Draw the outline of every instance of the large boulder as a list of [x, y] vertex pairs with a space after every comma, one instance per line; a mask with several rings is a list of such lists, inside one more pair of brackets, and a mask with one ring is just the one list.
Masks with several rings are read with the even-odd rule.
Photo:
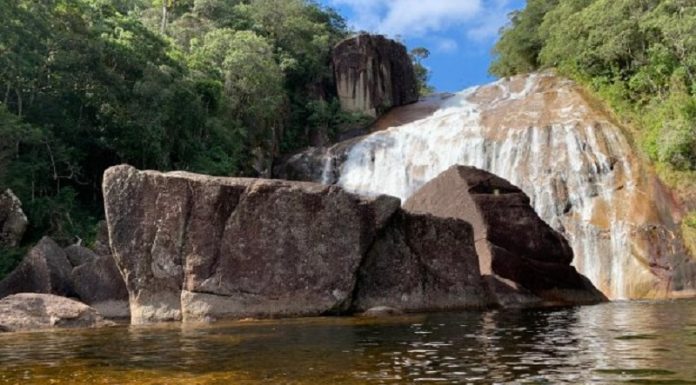
[[378, 232], [399, 207], [399, 199], [383, 196], [368, 199], [348, 193], [339, 188], [308, 183], [238, 178], [216, 178], [181, 172], [163, 173], [137, 170], [129, 166], [117, 166], [106, 170], [103, 180], [106, 214], [114, 257], [125, 279], [130, 296], [131, 321], [137, 323], [171, 320], [201, 320], [224, 317], [313, 315], [344, 311], [349, 307], [359, 265]]
[[358, 112], [375, 117], [379, 116], [389, 108], [416, 102], [418, 98], [418, 87], [412, 63], [406, 49], [402, 44], [379, 35], [363, 34], [343, 40], [334, 47], [332, 57], [337, 93], [343, 110], [351, 112]]
[[27, 218], [22, 209], [20, 200], [16, 197], [12, 191], [8, 189], [0, 195], [0, 248], [8, 248], [18, 246], [20, 242], [28, 224]]
[[25, 292], [38, 293], [48, 293], [65, 296], [74, 296], [74, 291], [71, 276], [72, 267], [63, 249], [49, 237], [43, 237], [28, 253], [16, 269], [0, 282], [0, 298], [13, 294]]
[[105, 255], [91, 260], [74, 268], [72, 274], [75, 290], [81, 301], [97, 309], [99, 313], [108, 318], [126, 318], [130, 317], [128, 292], [126, 288], [125, 283], [113, 257], [110, 255]]
[[389, 196], [362, 197], [335, 186], [274, 180], [211, 177], [181, 172], [164, 173], [137, 170], [126, 165], [109, 168], [104, 175], [105, 206], [112, 248], [116, 262], [125, 279], [130, 299], [131, 322], [142, 323], [172, 320], [203, 321], [224, 318], [265, 317], [335, 314], [366, 310], [376, 306], [390, 306], [409, 311], [417, 311], [480, 307], [488, 302], [480, 277], [471, 226], [464, 221], [407, 213], [400, 209], [400, 200]]
[[473, 230], [470, 224], [460, 220], [449, 218], [440, 218], [427, 214], [423, 215], [399, 211], [391, 220], [370, 249], [359, 272], [357, 287], [353, 306], [356, 311], [364, 311], [377, 307], [397, 308], [406, 311], [428, 311], [483, 307], [489, 303], [481, 278], [474, 243]]
[[418, 213], [428, 213], [442, 217], [462, 219], [472, 224], [481, 273], [486, 276], [492, 290], [499, 297], [499, 302], [507, 304], [512, 294], [528, 299], [527, 291], [548, 303], [596, 303], [607, 299], [571, 265], [573, 253], [564, 237], [540, 219], [531, 206], [527, 195], [509, 182], [491, 173], [471, 167], [453, 166], [423, 186], [405, 202], [404, 209]]
[[55, 295], [34, 293], [19, 293], [0, 299], [0, 331], [10, 332], [57, 328], [79, 328], [100, 326], [106, 324], [101, 316], [95, 309], [77, 301]]
[[96, 253], [90, 249], [79, 244], [74, 244], [65, 248], [64, 250], [69, 261], [72, 266], [76, 267], [95, 260], [97, 257]]

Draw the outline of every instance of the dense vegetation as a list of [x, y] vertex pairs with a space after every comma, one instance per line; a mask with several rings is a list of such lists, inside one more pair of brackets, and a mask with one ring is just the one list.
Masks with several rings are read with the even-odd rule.
[[[311, 139], [331, 140], [338, 130], [365, 123], [364, 117], [340, 112], [330, 65], [330, 48], [350, 33], [340, 15], [309, 0], [0, 0], [0, 188], [11, 188], [21, 199], [31, 225], [25, 242], [27, 246], [46, 233], [62, 243], [91, 239], [97, 221], [102, 218], [101, 176], [106, 167], [125, 162], [140, 168], [165, 170], [180, 169], [216, 175], [251, 176], [268, 174], [272, 158], [308, 145]], [[25, 249], [0, 250], [0, 276], [13, 267]], [[427, 92], [427, 71], [421, 63], [427, 56], [427, 50], [415, 49], [412, 55], [423, 90]]]
[[692, 171], [696, 169], [696, 2], [689, 0], [528, 0], [526, 8], [512, 15], [510, 26], [504, 29], [494, 51], [498, 55], [491, 68], [493, 75], [504, 76], [527, 72], [541, 68], [552, 68], [589, 86], [611, 105], [620, 116], [630, 121], [637, 130], [637, 138], [645, 152], [662, 167], [673, 170]]
[[696, 255], [696, 179], [696, 3], [692, 0], [528, 0], [526, 8], [511, 15], [511, 24], [503, 30], [494, 52], [497, 57], [490, 70], [494, 75], [505, 76], [546, 68], [551, 68], [584, 84], [608, 104], [633, 130], [634, 137], [642, 149], [654, 162], [661, 177], [683, 197], [692, 210], [682, 221], [682, 235], [692, 255]]
[[[305, 146], [316, 133], [330, 138], [336, 128], [359, 121], [361, 117], [341, 113], [335, 94], [330, 64], [330, 48], [349, 33], [342, 18], [330, 9], [325, 9], [310, 0], [0, 0], [0, 188], [11, 188], [20, 198], [31, 222], [26, 244], [47, 233], [63, 243], [90, 238], [102, 213], [100, 182], [103, 169], [122, 162], [138, 167], [164, 170], [181, 169], [217, 175], [258, 175], [268, 171], [273, 156]], [[0, 275], [13, 266], [22, 250], [0, 250]]]

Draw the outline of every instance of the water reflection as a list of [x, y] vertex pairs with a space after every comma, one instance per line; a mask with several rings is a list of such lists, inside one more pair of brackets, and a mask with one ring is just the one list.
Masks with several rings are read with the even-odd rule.
[[204, 326], [174, 324], [142, 327], [119, 327], [96, 330], [64, 331], [0, 335], [0, 384], [86, 383], [217, 384], [289, 383], [294, 384], [393, 384], [431, 382], [454, 383], [599, 383], [696, 383], [696, 301], [622, 302], [583, 308], [535, 310], [507, 310], [407, 316], [383, 319], [337, 318], [242, 322]]

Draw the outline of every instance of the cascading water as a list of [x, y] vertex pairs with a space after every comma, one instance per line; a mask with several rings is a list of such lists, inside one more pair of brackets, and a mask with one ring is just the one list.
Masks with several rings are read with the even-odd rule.
[[323, 182], [333, 182], [326, 176], [339, 175], [335, 182], [347, 189], [366, 194], [389, 194], [405, 199], [421, 186], [454, 164], [470, 165], [492, 172], [515, 183], [528, 194], [537, 213], [546, 221], [569, 238], [575, 254], [574, 265], [611, 298], [661, 297], [670, 291], [688, 289], [693, 283], [691, 276], [674, 280], [674, 270], [687, 260], [672, 215], [673, 204], [655, 177], [644, 169], [621, 130], [606, 115], [591, 108], [575, 84], [548, 74], [537, 74], [498, 81], [489, 86], [471, 88], [447, 98], [436, 96], [424, 102], [438, 105], [433, 114], [418, 120], [368, 135], [347, 148], [342, 164], [326, 155], [322, 177]]

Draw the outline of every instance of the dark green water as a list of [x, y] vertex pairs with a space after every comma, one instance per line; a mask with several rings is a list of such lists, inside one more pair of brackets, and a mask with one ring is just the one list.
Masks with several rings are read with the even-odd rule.
[[8, 334], [0, 335], [0, 384], [358, 384], [461, 383], [484, 384], [495, 383], [518, 384], [696, 384], [696, 301], [681, 300], [661, 302], [618, 302], [598, 306], [545, 310], [471, 312], [419, 315], [380, 319], [348, 318], [324, 318], [226, 323], [209, 326], [184, 326], [176, 324], [142, 327], [124, 326], [100, 329]]

